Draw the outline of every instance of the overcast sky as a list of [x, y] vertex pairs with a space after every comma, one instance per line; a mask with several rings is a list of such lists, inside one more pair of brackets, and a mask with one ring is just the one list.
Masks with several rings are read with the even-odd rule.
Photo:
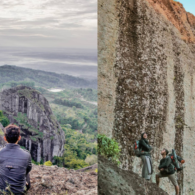
[[97, 0], [0, 0], [0, 66], [7, 64], [36, 69], [46, 70], [61, 73], [68, 74], [85, 78], [97, 78]]
[[97, 48], [97, 0], [0, 0], [0, 40], [1, 46], [22, 47], [22, 46], [29, 47], [55, 47], [78, 48]]

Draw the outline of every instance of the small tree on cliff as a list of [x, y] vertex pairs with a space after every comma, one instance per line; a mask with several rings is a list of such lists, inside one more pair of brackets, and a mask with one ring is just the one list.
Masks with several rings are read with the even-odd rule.
[[115, 163], [117, 163], [119, 166], [120, 162], [119, 160], [120, 150], [118, 144], [116, 141], [116, 140], [109, 138], [104, 135], [99, 134], [98, 137], [98, 154], [103, 156]]

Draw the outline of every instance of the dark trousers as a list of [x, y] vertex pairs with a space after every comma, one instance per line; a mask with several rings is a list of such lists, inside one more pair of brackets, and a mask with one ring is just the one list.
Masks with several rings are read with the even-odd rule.
[[[29, 172], [26, 176], [26, 181], [28, 184], [29, 185], [26, 184], [26, 191], [28, 191], [29, 190], [31, 186], [30, 181], [30, 176]], [[25, 193], [20, 194], [22, 193], [18, 194], [19, 193], [13, 195], [24, 195]], [[7, 195], [11, 195], [10, 192], [6, 192], [6, 194]], [[1, 193], [0, 191], [0, 195], [4, 195], [5, 193]]]

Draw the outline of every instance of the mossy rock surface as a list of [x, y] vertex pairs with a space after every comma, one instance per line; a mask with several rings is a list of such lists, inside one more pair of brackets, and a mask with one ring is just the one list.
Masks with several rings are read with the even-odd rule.
[[0, 128], [0, 136], [3, 136], [4, 134], [4, 133], [1, 127]]
[[17, 92], [20, 97], [24, 97], [23, 96], [31, 101], [32, 103], [37, 104], [42, 111], [45, 111], [44, 105], [35, 97], [37, 95], [35, 94], [41, 95], [39, 91], [33, 89], [27, 88], [23, 88], [25, 89], [18, 90], [18, 92]]

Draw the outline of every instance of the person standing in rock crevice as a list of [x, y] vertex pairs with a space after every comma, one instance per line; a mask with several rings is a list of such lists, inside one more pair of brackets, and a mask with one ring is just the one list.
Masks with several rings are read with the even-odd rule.
[[147, 139], [147, 135], [145, 132], [141, 134], [141, 139], [139, 143], [140, 145], [140, 149], [142, 150], [141, 154], [140, 158], [141, 157], [143, 164], [142, 173], [142, 177], [146, 179], [146, 180], [150, 180], [151, 178], [151, 174], [152, 176], [153, 170], [151, 156], [151, 152], [152, 148], [149, 144], [148, 140]]

